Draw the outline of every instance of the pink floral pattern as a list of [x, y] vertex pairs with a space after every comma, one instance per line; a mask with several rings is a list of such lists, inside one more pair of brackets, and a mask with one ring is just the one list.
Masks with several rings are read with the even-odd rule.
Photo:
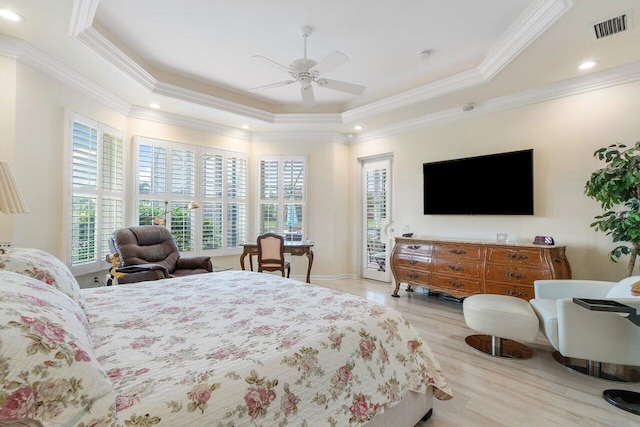
[[79, 305], [57, 289], [38, 280], [10, 271], [0, 271], [0, 419], [12, 420], [32, 417], [45, 425], [68, 426], [109, 426], [115, 424], [115, 394], [111, 383], [101, 365], [97, 362], [87, 319]]
[[4, 254], [0, 254], [0, 269], [10, 271], [31, 277], [56, 288], [67, 295], [83, 307], [83, 300], [78, 282], [64, 263], [54, 256], [41, 250], [32, 248], [8, 248]]
[[228, 271], [153, 282], [82, 290], [93, 335], [96, 355], [112, 382], [116, 395], [118, 421], [130, 426], [164, 425], [259, 426], [284, 425], [358, 425], [370, 419], [383, 408], [394, 406], [410, 389], [419, 393], [433, 392], [435, 397], [445, 400], [452, 396], [437, 361], [420, 335], [397, 311], [364, 299], [273, 275], [238, 271]]

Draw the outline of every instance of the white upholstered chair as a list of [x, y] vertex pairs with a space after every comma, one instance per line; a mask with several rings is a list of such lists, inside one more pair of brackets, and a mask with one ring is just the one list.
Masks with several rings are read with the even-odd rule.
[[[625, 382], [640, 382], [640, 321], [637, 316], [640, 311], [640, 276], [633, 276], [617, 282], [611, 282], [580, 280], [541, 280], [534, 282], [535, 298], [529, 301], [540, 321], [540, 328], [555, 349], [554, 358], [568, 368], [588, 375], [609, 380]], [[623, 410], [640, 415], [640, 393], [623, 389], [608, 389], [603, 391], [603, 396], [606, 401]], [[574, 302], [574, 298], [595, 300], [616, 301], [636, 310], [634, 322], [629, 320], [633, 315], [603, 311], [592, 311]]]
[[[640, 281], [640, 276], [633, 276], [618, 282], [611, 282], [580, 280], [535, 280], [535, 297], [530, 303], [539, 319], [540, 328], [550, 343], [557, 351], [554, 355], [555, 359], [570, 368], [586, 374], [612, 380], [623, 381], [640, 381], [640, 368], [634, 369], [640, 365], [640, 328], [627, 319], [627, 315], [603, 311], [592, 311], [573, 302], [573, 298], [608, 300], [614, 300], [634, 308], [640, 312], [640, 288], [638, 297], [632, 294], [632, 285]], [[615, 365], [627, 365], [629, 369], [610, 375], [601, 370], [603, 363]]]
[[290, 277], [290, 263], [284, 259], [284, 238], [278, 234], [272, 233], [267, 233], [262, 235], [258, 236], [257, 240], [258, 252], [258, 272], [269, 271], [281, 271], [283, 278], [285, 275], [285, 269], [287, 273], [286, 277]]

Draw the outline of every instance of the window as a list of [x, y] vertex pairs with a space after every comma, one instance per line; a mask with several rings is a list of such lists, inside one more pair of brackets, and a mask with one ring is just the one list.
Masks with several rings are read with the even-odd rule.
[[75, 113], [70, 113], [71, 164], [70, 253], [69, 262], [75, 274], [81, 274], [105, 268], [105, 255], [109, 253], [109, 238], [112, 232], [123, 226], [124, 174], [124, 145], [122, 132]]
[[[140, 137], [135, 137], [138, 220], [139, 225], [165, 225], [172, 231], [181, 252], [193, 252], [212, 251], [217, 254], [234, 253], [234, 249], [246, 240], [247, 228], [247, 154], [234, 153], [210, 148]], [[199, 209], [188, 209], [193, 200], [199, 205]]]
[[304, 230], [305, 192], [305, 157], [277, 156], [261, 156], [259, 160], [259, 171], [258, 222], [257, 226], [259, 233], [274, 232], [283, 235], [287, 241], [303, 241]]

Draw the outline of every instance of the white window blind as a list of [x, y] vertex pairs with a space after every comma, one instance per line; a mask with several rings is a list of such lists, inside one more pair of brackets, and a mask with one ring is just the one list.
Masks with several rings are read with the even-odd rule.
[[282, 234], [288, 241], [301, 241], [304, 235], [305, 189], [305, 157], [279, 156], [264, 156], [259, 159], [259, 185], [258, 218], [257, 228], [260, 234], [271, 232]]
[[74, 113], [70, 113], [71, 166], [70, 249], [69, 263], [76, 274], [99, 270], [105, 266], [104, 258], [109, 252], [108, 242], [112, 232], [123, 226], [124, 172], [124, 144], [121, 132], [93, 120]]
[[[135, 137], [135, 148], [138, 158], [137, 166], [138, 188], [137, 200], [139, 211], [138, 220], [140, 224], [166, 225], [174, 236], [181, 252], [199, 253], [205, 251], [223, 255], [228, 250], [233, 250], [246, 240], [247, 155], [174, 142], [141, 137]], [[201, 208], [190, 211], [187, 207], [191, 201], [196, 201]], [[169, 201], [167, 208], [169, 212], [166, 216], [167, 224], [163, 224], [165, 207], [164, 201]], [[165, 188], [165, 182], [170, 183], [170, 188]]]
[[247, 234], [247, 162], [246, 157], [241, 157], [233, 155], [228, 155], [226, 159], [227, 168], [226, 181], [227, 184], [225, 204], [226, 203], [227, 216], [226, 245], [228, 248], [237, 247], [244, 242]]

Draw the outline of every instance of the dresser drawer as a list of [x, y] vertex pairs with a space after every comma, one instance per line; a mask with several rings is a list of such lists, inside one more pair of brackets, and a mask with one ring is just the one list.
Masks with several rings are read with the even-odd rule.
[[488, 281], [486, 284], [486, 293], [513, 296], [527, 300], [534, 298], [534, 286], [520, 286], [512, 284], [498, 283]]
[[539, 266], [547, 264], [544, 257], [544, 252], [532, 249], [526, 249], [498, 247], [489, 247], [487, 250], [487, 263], [501, 263], [518, 264], [534, 266]]
[[398, 253], [394, 260], [394, 263], [397, 267], [412, 270], [430, 271], [431, 258], [429, 257], [414, 255], [403, 253]]
[[433, 288], [442, 289], [446, 292], [451, 292], [452, 294], [461, 293], [482, 293], [482, 280], [478, 279], [465, 278], [434, 274], [432, 277]]
[[546, 279], [552, 278], [548, 270], [520, 267], [516, 265], [487, 265], [486, 274], [486, 280], [513, 283], [527, 284], [532, 285], [535, 280]]
[[436, 259], [432, 261], [433, 267], [432, 272], [458, 276], [475, 277], [480, 278], [482, 274], [482, 263], [480, 263], [469, 261], [465, 261], [441, 259]]
[[396, 250], [398, 253], [411, 255], [415, 254], [420, 255], [427, 255], [427, 256], [431, 254], [432, 248], [431, 244], [426, 243], [422, 242], [404, 242], [396, 245]]
[[477, 261], [481, 261], [484, 257], [484, 249], [481, 245], [446, 243], [438, 243], [434, 245], [434, 257], [438, 259], [451, 259]]
[[428, 271], [424, 271], [408, 269], [398, 269], [394, 271], [396, 275], [396, 279], [397, 283], [404, 282], [425, 285], [431, 280], [431, 275]]

